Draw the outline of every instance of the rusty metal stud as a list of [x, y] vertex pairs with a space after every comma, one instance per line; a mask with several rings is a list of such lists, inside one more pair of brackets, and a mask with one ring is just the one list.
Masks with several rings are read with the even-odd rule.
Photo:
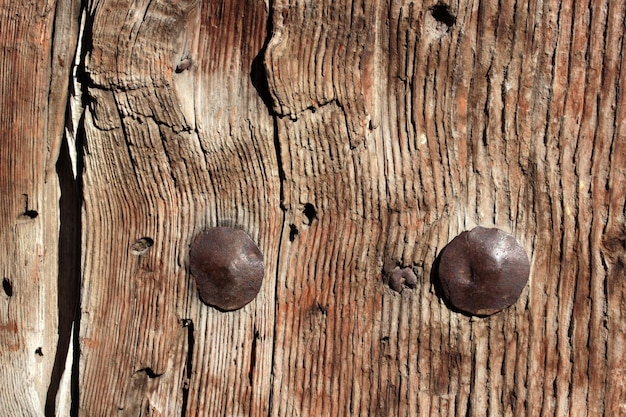
[[493, 314], [515, 303], [527, 282], [530, 271], [530, 264], [524, 248], [513, 236], [495, 228], [477, 227], [470, 231], [462, 233], [452, 240], [442, 251], [439, 262], [438, 275], [444, 295], [456, 309], [475, 315], [484, 316]]
[[243, 230], [227, 227], [215, 227], [207, 230], [196, 237], [191, 245], [190, 256], [190, 270], [195, 279], [201, 300], [206, 304], [225, 311], [236, 310], [246, 305], [255, 298], [261, 287], [264, 270], [263, 255], [252, 239]]

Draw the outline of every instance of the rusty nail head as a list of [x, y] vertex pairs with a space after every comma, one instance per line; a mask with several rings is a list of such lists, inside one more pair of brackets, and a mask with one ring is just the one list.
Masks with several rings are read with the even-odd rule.
[[225, 311], [235, 310], [243, 307], [255, 298], [261, 287], [264, 271], [263, 255], [252, 239], [243, 230], [227, 227], [215, 227], [207, 230], [196, 237], [191, 245], [190, 256], [190, 270], [195, 279], [201, 300], [206, 304]]
[[491, 315], [515, 303], [527, 282], [530, 271], [530, 264], [524, 248], [513, 236], [495, 228], [476, 227], [470, 231], [463, 232], [452, 240], [442, 251], [439, 262], [438, 275], [444, 295], [456, 309], [478, 316]]

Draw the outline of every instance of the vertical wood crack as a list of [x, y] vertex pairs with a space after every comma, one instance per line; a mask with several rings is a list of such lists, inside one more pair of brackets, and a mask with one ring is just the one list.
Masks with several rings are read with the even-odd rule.
[[189, 383], [192, 377], [193, 365], [193, 356], [195, 339], [194, 338], [194, 324], [192, 319], [182, 319], [182, 326], [187, 328], [187, 356], [185, 366], [185, 371], [182, 392], [182, 396], [181, 417], [186, 417], [187, 413], [189, 390]]

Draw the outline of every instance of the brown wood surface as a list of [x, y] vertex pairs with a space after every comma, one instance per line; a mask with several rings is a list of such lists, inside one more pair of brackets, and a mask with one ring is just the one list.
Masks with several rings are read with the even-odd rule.
[[[79, 3], [2, 4], [1, 132], [6, 144], [1, 152], [0, 251], [4, 292], [0, 292], [0, 415], [145, 416], [593, 416], [626, 414], [626, 98], [623, 79], [626, 6], [619, 1], [362, 1], [101, 1]], [[519, 300], [509, 309], [482, 319], [450, 310], [438, 289], [435, 265], [440, 250], [456, 235], [477, 225], [499, 228], [516, 236], [531, 259], [531, 277]], [[263, 252], [267, 271], [258, 298], [240, 310], [224, 313], [201, 303], [187, 263], [191, 240], [206, 228], [221, 225], [245, 229]], [[417, 287], [395, 292], [384, 282], [383, 269], [410, 266], [418, 275]], [[145, 252], [137, 245], [153, 242]]]
[[[64, 244], [72, 234], [76, 235], [77, 217], [61, 219], [62, 212], [67, 214], [68, 202], [76, 188], [59, 180], [67, 173], [56, 173], [54, 169], [62, 137], [70, 71], [77, 36], [75, 23], [78, 3], [69, 1], [58, 5], [50, 1], [9, 2], [0, 1], [0, 210], [0, 278], [2, 282], [0, 299], [0, 416], [42, 416], [45, 409], [54, 411], [60, 380], [63, 374], [77, 297], [62, 298], [74, 289], [64, 257], [76, 258], [75, 246]], [[78, 273], [74, 265], [74, 276]]]

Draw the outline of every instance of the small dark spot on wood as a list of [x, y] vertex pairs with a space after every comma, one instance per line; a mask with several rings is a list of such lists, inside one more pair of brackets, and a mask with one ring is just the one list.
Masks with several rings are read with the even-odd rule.
[[42, 347], [39, 347], [35, 350], [35, 354], [41, 357], [45, 356], [43, 354], [43, 352]]
[[256, 328], [254, 331], [254, 336], [252, 342], [250, 364], [248, 375], [250, 386], [253, 386], [254, 378], [254, 370], [256, 366], [257, 343], [257, 341], [259, 338], [259, 332]]
[[456, 22], [456, 18], [451, 12], [449, 5], [442, 3], [438, 3], [429, 9], [431, 15], [437, 22], [445, 25], [449, 28], [453, 26]]
[[154, 240], [149, 237], [143, 237], [136, 240], [131, 247], [131, 254], [138, 256], [145, 254], [154, 244]]
[[26, 210], [22, 215], [30, 219], [34, 219], [38, 217], [38, 212], [35, 210]]
[[2, 282], [3, 289], [5, 293], [8, 297], [12, 297], [13, 294], [12, 281], [5, 277]]
[[18, 220], [22, 221], [26, 221], [34, 219], [38, 217], [39, 213], [35, 210], [29, 209], [30, 204], [29, 203], [29, 198], [28, 194], [23, 194], [24, 204], [24, 212], [22, 213], [18, 216]]
[[33, 210], [29, 208], [30, 204], [29, 203], [29, 198], [28, 194], [23, 194], [24, 204], [24, 212], [19, 215], [18, 218], [19, 221], [28, 221], [37, 218], [39, 214], [36, 210]]
[[38, 217], [38, 212], [34, 210], [26, 210], [18, 216], [18, 221], [23, 222], [24, 222], [30, 221]]
[[155, 373], [153, 369], [149, 367], [147, 367], [139, 370], [136, 372], [142, 372], [144, 373], [151, 379], [157, 378], [163, 375], [162, 373]]
[[313, 221], [317, 218], [317, 211], [315, 207], [315, 206], [310, 203], [306, 203], [304, 206], [303, 213], [306, 217], [308, 221], [307, 225], [311, 225]]
[[318, 302], [317, 303], [316, 301], [315, 306], [321, 315], [326, 316], [328, 312], [328, 308], [322, 305]]
[[294, 224], [290, 224], [289, 239], [290, 242], [293, 242], [298, 235], [298, 233], [299, 233], [297, 228]]

